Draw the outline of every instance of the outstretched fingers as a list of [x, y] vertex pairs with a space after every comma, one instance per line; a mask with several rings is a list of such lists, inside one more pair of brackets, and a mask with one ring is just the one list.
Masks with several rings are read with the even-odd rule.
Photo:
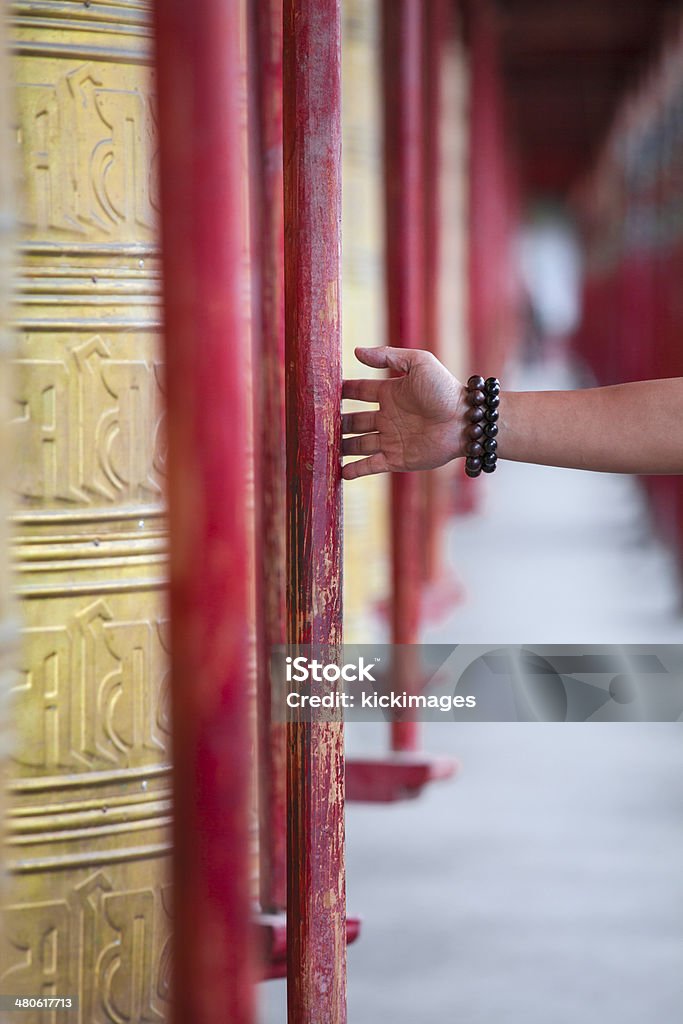
[[380, 437], [380, 433], [369, 433], [364, 435], [344, 438], [342, 442], [342, 455], [372, 455], [381, 451]]
[[389, 468], [386, 458], [383, 453], [379, 452], [361, 460], [349, 463], [343, 467], [342, 475], [345, 480], [350, 480], [364, 476], [373, 475], [389, 472]]
[[379, 369], [386, 368], [400, 373], [407, 374], [412, 364], [421, 360], [425, 354], [420, 350], [382, 346], [373, 348], [357, 347], [355, 351], [356, 356], [363, 364]]
[[378, 402], [380, 385], [384, 382], [378, 379], [356, 379], [343, 381], [342, 397], [345, 399], [352, 399], [369, 402]]
[[377, 413], [374, 411], [365, 411], [367, 412], [348, 413], [342, 414], [342, 434], [361, 434], [371, 432], [376, 430]]

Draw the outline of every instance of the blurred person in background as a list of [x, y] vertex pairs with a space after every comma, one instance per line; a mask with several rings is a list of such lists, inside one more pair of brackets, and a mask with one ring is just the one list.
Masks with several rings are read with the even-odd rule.
[[562, 209], [547, 203], [538, 203], [531, 212], [517, 239], [516, 248], [516, 260], [523, 299], [525, 327], [522, 350], [524, 361], [528, 364], [538, 363], [548, 356], [566, 357], [566, 342], [579, 323], [581, 311], [581, 289], [582, 267], [581, 251], [575, 227]]

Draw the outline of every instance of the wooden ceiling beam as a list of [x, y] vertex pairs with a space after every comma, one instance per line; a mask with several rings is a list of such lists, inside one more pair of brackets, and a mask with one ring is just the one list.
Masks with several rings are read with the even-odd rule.
[[680, 10], [680, 0], [533, 0], [497, 0], [503, 70], [503, 85], [517, 139], [520, 158], [526, 185], [566, 188], [587, 165], [609, 127], [620, 98], [665, 34], [675, 29]]

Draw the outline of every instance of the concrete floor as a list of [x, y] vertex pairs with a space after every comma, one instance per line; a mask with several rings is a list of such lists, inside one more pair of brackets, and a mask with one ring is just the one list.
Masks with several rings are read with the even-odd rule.
[[[437, 785], [415, 802], [385, 807], [351, 805], [348, 809], [348, 905], [365, 920], [361, 939], [349, 951], [349, 1024], [679, 1024], [683, 1017], [683, 726], [642, 724], [432, 724], [424, 726], [426, 749], [458, 755], [464, 768], [456, 781]], [[667, 554], [652, 537], [644, 503], [634, 480], [504, 463], [492, 478], [480, 481], [487, 490], [483, 512], [453, 524], [447, 547], [467, 592], [467, 599], [446, 621], [424, 633], [431, 642], [683, 643], [683, 621], [678, 583]], [[282, 1024], [286, 1019], [283, 982], [261, 986], [262, 1024]], [[377, 748], [385, 741], [381, 725], [360, 724], [348, 731], [350, 748]], [[564, 383], [556, 374], [549, 386]]]

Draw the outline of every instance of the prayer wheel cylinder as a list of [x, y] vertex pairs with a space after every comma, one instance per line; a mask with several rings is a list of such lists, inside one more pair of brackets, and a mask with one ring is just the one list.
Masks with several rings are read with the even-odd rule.
[[121, 0], [112, 3], [39, 0], [12, 4], [11, 40], [20, 174], [18, 272], [14, 308], [18, 350], [15, 378], [16, 433], [19, 464], [14, 539], [18, 589], [24, 629], [21, 669], [14, 696], [16, 732], [5, 855], [11, 874], [1, 992], [25, 996], [79, 996], [79, 1007], [66, 1014], [39, 1009], [22, 1015], [24, 1022], [163, 1022], [167, 1016], [170, 967], [169, 821], [171, 812], [165, 587], [167, 556], [163, 501], [164, 447], [160, 353], [160, 266], [157, 248], [156, 141], [150, 2]]
[[[10, 154], [6, 145], [0, 147], [0, 772], [4, 773], [12, 736], [8, 700], [17, 658], [17, 634], [16, 609], [11, 599], [8, 569], [8, 527], [12, 439], [9, 427], [11, 395], [10, 366], [13, 339], [8, 327], [11, 285], [13, 210], [13, 175]], [[0, 19], [0, 127], [6, 139], [10, 128], [9, 81], [9, 63], [7, 58], [4, 20]], [[6, 810], [4, 787], [0, 791], [0, 822], [4, 823]], [[5, 896], [5, 880], [0, 872], [0, 892]], [[0, 862], [2, 850], [4, 826], [0, 830]], [[3, 934], [3, 923], [0, 915], [0, 940]]]

